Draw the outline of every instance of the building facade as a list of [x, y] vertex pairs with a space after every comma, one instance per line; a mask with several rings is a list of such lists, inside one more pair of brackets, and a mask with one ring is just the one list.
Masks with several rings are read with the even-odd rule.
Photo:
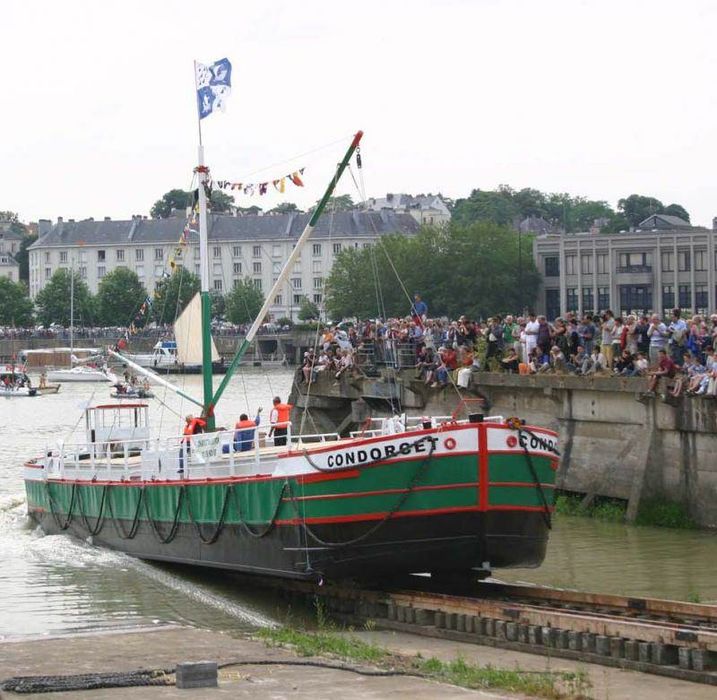
[[[133, 269], [151, 294], [169, 268], [169, 259], [176, 247], [185, 223], [184, 218], [152, 219], [137, 217], [131, 220], [76, 221], [39, 222], [39, 240], [29, 248], [30, 296], [34, 299], [58, 269], [73, 269], [95, 294], [102, 278], [119, 267]], [[238, 281], [249, 278], [264, 294], [268, 293], [309, 219], [309, 214], [284, 214], [280, 215], [210, 215], [208, 223], [211, 289], [225, 295]], [[319, 305], [323, 304], [324, 285], [337, 255], [346, 248], [370, 247], [380, 236], [391, 233], [414, 235], [420, 226], [413, 216], [389, 211], [371, 212], [351, 211], [322, 216], [292, 272], [285, 288], [275, 296], [270, 312], [275, 319], [286, 317], [295, 319], [304, 297]], [[191, 233], [188, 246], [177, 262], [199, 275], [198, 233]]]
[[715, 250], [716, 231], [692, 226], [676, 217], [657, 215], [645, 220], [634, 231], [617, 233], [550, 234], [536, 237], [533, 244], [534, 261], [543, 279], [535, 309], [552, 319], [569, 311], [584, 313], [611, 309], [616, 313], [646, 313], [652, 311], [663, 315], [675, 306], [701, 314], [716, 310], [717, 257]]
[[19, 265], [14, 256], [20, 251], [23, 235], [11, 230], [11, 222], [2, 221], [0, 224], [0, 277], [5, 277], [15, 282], [19, 281]]
[[382, 211], [386, 210], [398, 213], [407, 213], [414, 217], [419, 224], [440, 226], [450, 221], [451, 215], [447, 205], [439, 195], [420, 195], [416, 196], [405, 194], [393, 194], [389, 193], [383, 198], [370, 198], [363, 204], [371, 211]]

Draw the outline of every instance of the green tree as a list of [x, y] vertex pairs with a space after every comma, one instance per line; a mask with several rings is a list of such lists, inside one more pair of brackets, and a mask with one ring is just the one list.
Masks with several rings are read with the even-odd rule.
[[[348, 211], [354, 209], [355, 205], [350, 194], [345, 194], [333, 197], [330, 197], [326, 205], [325, 211], [329, 212], [334, 211]], [[317, 201], [312, 208], [313, 211], [318, 205], [320, 200]]]
[[517, 204], [513, 201], [512, 192], [506, 185], [497, 191], [486, 191], [478, 189], [474, 189], [468, 198], [456, 200], [452, 215], [452, 221], [460, 225], [467, 225], [480, 221], [490, 222], [502, 225], [510, 226], [519, 218], [521, 213]]
[[14, 256], [20, 267], [19, 272], [19, 279], [29, 283], [29, 254], [28, 247], [38, 240], [38, 234], [29, 234], [21, 241], [19, 250]]
[[295, 203], [291, 202], [283, 202], [278, 205], [266, 213], [273, 214], [302, 213], [305, 213], [300, 209], [299, 209]]
[[303, 321], [319, 319], [320, 315], [320, 311], [317, 305], [306, 296], [303, 296], [298, 313], [298, 318]]
[[690, 223], [690, 216], [686, 209], [680, 205], [674, 203], [665, 207], [664, 211], [662, 213], [670, 215], [679, 217], [686, 221], [686, 222]]
[[336, 259], [326, 287], [326, 308], [332, 318], [355, 316], [363, 317], [407, 315], [410, 310], [410, 295], [419, 291], [429, 306], [429, 315], [456, 317], [463, 313], [479, 317], [499, 312], [517, 311], [534, 300], [541, 277], [534, 266], [530, 252], [530, 237], [522, 235], [522, 262], [518, 264], [518, 233], [509, 227], [487, 222], [478, 222], [467, 226], [453, 224], [442, 229], [424, 227], [415, 238], [398, 235], [383, 236], [376, 245], [363, 249], [349, 249], [341, 252]]
[[234, 287], [226, 296], [226, 314], [229, 321], [236, 324], [249, 323], [253, 321], [259, 312], [264, 302], [264, 298], [262, 293], [253, 283], [251, 279], [246, 278], [243, 280], [237, 280]]
[[100, 282], [96, 299], [96, 304], [98, 319], [103, 325], [112, 326], [124, 326], [129, 325], [147, 295], [146, 289], [135, 272], [127, 268], [119, 267], [106, 275]]
[[26, 327], [32, 325], [33, 321], [33, 312], [34, 306], [28, 295], [27, 287], [22, 283], [18, 282], [14, 282], [5, 277], [0, 277], [0, 299], [2, 299], [0, 306], [0, 326], [11, 326]]
[[172, 189], [164, 194], [161, 199], [157, 200], [152, 207], [149, 214], [154, 218], [168, 218], [171, 214], [173, 210], [177, 210], [184, 211], [191, 203], [190, 193], [180, 189]]
[[235, 201], [234, 196], [227, 194], [220, 190], [216, 189], [212, 190], [209, 202], [209, 209], [215, 213], [231, 213], [234, 209], [234, 203]]
[[236, 206], [235, 209], [238, 213], [245, 214], [254, 215], [258, 214], [262, 212], [262, 208], [256, 205], [251, 206], [247, 207]]
[[160, 280], [156, 287], [153, 308], [153, 317], [157, 323], [172, 323], [200, 289], [200, 278], [183, 267], [179, 265], [171, 275]]
[[19, 223], [19, 217], [17, 213], [9, 210], [0, 210], [0, 221], [7, 222], [15, 223]]
[[636, 194], [632, 194], [626, 198], [621, 198], [618, 202], [618, 209], [624, 216], [630, 226], [638, 226], [640, 222], [652, 215], [663, 213], [665, 208], [661, 201], [655, 198]]
[[45, 325], [56, 323], [66, 326], [70, 326], [71, 318], [71, 290], [73, 285], [71, 280], [74, 280], [74, 326], [91, 325], [95, 319], [93, 298], [85, 282], [66, 269], [58, 269], [47, 284], [38, 294], [35, 300], [38, 320]]
[[211, 291], [211, 314], [213, 319], [223, 319], [226, 313], [226, 298], [220, 291]]

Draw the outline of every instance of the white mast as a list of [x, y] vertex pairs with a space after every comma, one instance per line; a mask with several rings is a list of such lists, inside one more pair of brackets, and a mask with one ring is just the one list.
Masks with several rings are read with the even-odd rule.
[[74, 256], [71, 260], [71, 283], [70, 306], [70, 356], [69, 360], [70, 368], [74, 365], [72, 359], [74, 351]]

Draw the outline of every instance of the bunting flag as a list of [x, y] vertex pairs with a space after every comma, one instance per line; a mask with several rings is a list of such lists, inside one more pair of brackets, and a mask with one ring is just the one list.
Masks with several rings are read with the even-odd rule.
[[143, 301], [134, 317], [125, 331], [122, 338], [118, 340], [113, 349], [118, 352], [126, 348], [129, 342], [131, 336], [135, 335], [145, 323], [141, 323], [149, 314], [153, 305], [153, 299], [148, 295]]
[[284, 193], [286, 188], [286, 181], [288, 180], [297, 187], [304, 187], [304, 183], [302, 177], [306, 168], [302, 168], [298, 170], [279, 178], [270, 180], [265, 182], [255, 183], [235, 182], [227, 180], [215, 180], [208, 183], [210, 187], [215, 185], [221, 189], [226, 189], [234, 191], [238, 191], [248, 196], [252, 196], [256, 193], [262, 195], [266, 195], [271, 184], [277, 192]]

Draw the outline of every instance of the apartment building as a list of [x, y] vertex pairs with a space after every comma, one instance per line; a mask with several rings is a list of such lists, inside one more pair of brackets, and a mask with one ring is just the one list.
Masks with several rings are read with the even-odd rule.
[[[151, 219], [135, 216], [132, 220], [75, 221], [39, 222], [39, 240], [29, 248], [30, 295], [33, 300], [57, 270], [72, 267], [95, 294], [103, 277], [120, 266], [134, 270], [151, 294], [168, 268], [168, 261], [180, 237], [184, 224], [184, 218]], [[280, 215], [210, 215], [208, 224], [211, 288], [218, 293], [227, 293], [239, 279], [249, 278], [265, 294], [269, 291], [308, 221], [309, 214], [284, 214]], [[320, 305], [323, 301], [324, 283], [332, 268], [335, 258], [343, 249], [368, 247], [384, 234], [395, 233], [410, 235], [417, 233], [420, 225], [412, 215], [383, 210], [379, 212], [352, 211], [329, 214], [322, 217], [292, 271], [286, 287], [275, 296], [270, 313], [276, 318], [285, 317], [296, 318], [303, 296]], [[199, 275], [198, 233], [191, 233], [188, 246], [178, 263]]]
[[611, 309], [617, 313], [638, 313], [654, 311], [661, 314], [676, 306], [703, 314], [716, 308], [717, 257], [715, 253], [716, 220], [713, 229], [694, 227], [676, 216], [654, 215], [643, 221], [634, 231], [615, 233], [548, 234], [535, 237], [533, 245], [534, 261], [543, 279], [535, 309], [552, 319], [569, 311], [581, 313]]
[[419, 224], [438, 226], [443, 225], [450, 221], [451, 215], [450, 210], [440, 195], [424, 195], [394, 194], [390, 193], [382, 198], [368, 198], [363, 206], [372, 211], [381, 211], [388, 210], [397, 213], [407, 213], [414, 217]]

